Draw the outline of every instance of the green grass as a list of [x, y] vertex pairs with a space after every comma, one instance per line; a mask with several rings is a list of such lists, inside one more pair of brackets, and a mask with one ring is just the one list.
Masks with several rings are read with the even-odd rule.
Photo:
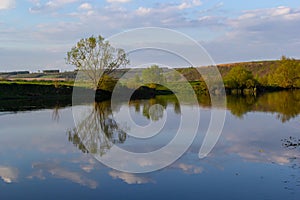
[[7, 80], [0, 80], [0, 84], [23, 84], [40, 85], [48, 85], [65, 86], [72, 86], [74, 85], [74, 81], [52, 81], [36, 80], [31, 81], [21, 80], [15, 80], [11, 81]]

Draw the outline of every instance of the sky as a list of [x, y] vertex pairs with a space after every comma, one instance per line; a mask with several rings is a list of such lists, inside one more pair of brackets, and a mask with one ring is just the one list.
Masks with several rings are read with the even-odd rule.
[[101, 35], [107, 38], [113, 35], [136, 28], [151, 27], [159, 27], [175, 30], [187, 35], [201, 44], [216, 63], [226, 63], [242, 61], [278, 59], [283, 55], [295, 58], [300, 58], [300, 0], [254, 0], [250, 1], [216, 0], [175, 0], [171, 1], [119, 0], [0, 0], [0, 71], [8, 71], [25, 70], [34, 71], [48, 69], [73, 70], [73, 66], [65, 64], [66, 52], [70, 50], [79, 39], [95, 35]]

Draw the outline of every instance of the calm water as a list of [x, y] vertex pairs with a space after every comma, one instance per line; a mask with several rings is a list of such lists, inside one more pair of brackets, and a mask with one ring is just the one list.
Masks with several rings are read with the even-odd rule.
[[[161, 148], [172, 139], [178, 129], [181, 113], [194, 109], [196, 105], [191, 105], [187, 103], [179, 105], [174, 97], [166, 96], [150, 100], [132, 101], [129, 105], [121, 102], [116, 110], [111, 110], [109, 102], [71, 107], [64, 105], [56, 106], [52, 105], [44, 109], [35, 109], [34, 105], [28, 106], [23, 102], [1, 102], [0, 123], [0, 199], [68, 199], [199, 199], [299, 199], [300, 191], [300, 151], [299, 147], [300, 131], [300, 92], [279, 92], [256, 97], [228, 97], [228, 108], [211, 108], [209, 100], [205, 98], [200, 98], [201, 119], [197, 137], [187, 152], [178, 160], [170, 166], [155, 172], [143, 174], [132, 174], [116, 171], [101, 164], [91, 155], [98, 153], [103, 155], [108, 151], [112, 142], [122, 148], [135, 152], [148, 152]], [[223, 132], [217, 144], [208, 157], [199, 160], [198, 155], [211, 114], [211, 109], [225, 109], [227, 114]], [[116, 113], [122, 115], [128, 108], [135, 123], [141, 126], [145, 126], [151, 122], [158, 125], [165, 120], [163, 128], [160, 133], [147, 140], [137, 139], [127, 134], [135, 129], [127, 124], [116, 124], [113, 117]], [[104, 129], [105, 140], [98, 141], [98, 148], [84, 139], [89, 134], [94, 134], [87, 131], [91, 127], [89, 123], [94, 120], [95, 130]], [[75, 129], [72, 109], [93, 108], [83, 117], [81, 126]], [[150, 105], [159, 104], [163, 107], [154, 107], [149, 111]], [[125, 158], [119, 165], [128, 163]], [[13, 110], [8, 105], [14, 105]]]

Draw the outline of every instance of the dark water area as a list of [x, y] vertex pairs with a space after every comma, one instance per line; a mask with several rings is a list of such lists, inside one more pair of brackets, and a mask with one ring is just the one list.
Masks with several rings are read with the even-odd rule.
[[[300, 189], [300, 91], [285, 91], [264, 94], [259, 96], [227, 96], [227, 108], [217, 106], [212, 107], [209, 98], [199, 95], [199, 105], [191, 104], [188, 99], [184, 102], [179, 103], [175, 97], [166, 95], [146, 100], [133, 100], [129, 102], [120, 102], [112, 109], [110, 101], [79, 105], [74, 105], [68, 100], [64, 101], [22, 100], [0, 100], [0, 199], [21, 199], [25, 197], [29, 199], [171, 199], [299, 199]], [[135, 174], [119, 171], [106, 166], [99, 161], [99, 157], [108, 155], [114, 145], [126, 150], [138, 153], [144, 153], [157, 150], [165, 146], [176, 134], [184, 113], [192, 112], [196, 107], [200, 109], [200, 121], [196, 137], [184, 155], [170, 165], [155, 172]], [[200, 159], [198, 155], [200, 147], [203, 142], [213, 110], [222, 110], [227, 114], [220, 138], [207, 157]], [[140, 139], [132, 136], [138, 129], [131, 122], [141, 127], [149, 126], [148, 131], [156, 132], [155, 127], [163, 126], [156, 135], [147, 139]], [[127, 116], [129, 111], [132, 121], [120, 121], [116, 116]], [[119, 166], [128, 165], [131, 161], [125, 158], [119, 161]], [[77, 119], [74, 115], [75, 110], [82, 112]], [[145, 160], [139, 165], [147, 165], [149, 160]], [[196, 119], [190, 118], [192, 123]]]

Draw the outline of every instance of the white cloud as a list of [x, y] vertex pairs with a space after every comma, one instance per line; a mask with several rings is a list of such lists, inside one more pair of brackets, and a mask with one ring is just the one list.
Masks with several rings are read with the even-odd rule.
[[91, 10], [93, 8], [91, 4], [89, 3], [84, 3], [80, 5], [79, 8], [81, 10]]
[[181, 4], [177, 6], [179, 10], [180, 8], [180, 10], [196, 7], [202, 5], [202, 2], [199, 0], [194, 0], [190, 1], [185, 1], [181, 3]]
[[217, 39], [204, 45], [212, 55], [218, 63], [223, 62], [227, 62], [266, 59], [278, 59], [282, 55], [287, 55], [293, 57], [299, 57], [300, 51], [299, 45], [300, 41], [299, 37], [300, 33], [300, 10], [281, 6], [279, 7], [263, 9], [250, 10], [244, 11], [239, 17], [224, 20], [224, 24], [228, 27], [226, 33]]
[[183, 9], [190, 8], [190, 4], [189, 4], [185, 2], [184, 2], [179, 5], [178, 6], [179, 9]]
[[[100, 34], [106, 37], [124, 30], [138, 27], [149, 26], [156, 26], [174, 29], [187, 33], [204, 44], [217, 62], [222, 62], [268, 58], [266, 59], [279, 58], [281, 54], [293, 56], [300, 53], [299, 43], [300, 25], [300, 10], [285, 6], [263, 9], [249, 10], [241, 12], [239, 16], [231, 16], [220, 8], [224, 4], [220, 3], [216, 4], [210, 8], [197, 7], [203, 3], [198, 0], [185, 0], [177, 2], [167, 3], [163, 1], [149, 5], [141, 5], [136, 8], [127, 7], [120, 3], [130, 2], [127, 0], [106, 0], [111, 4], [94, 9], [95, 7], [91, 1], [71, 0], [62, 0], [42, 1], [32, 0], [33, 6], [30, 12], [43, 13], [55, 13], [50, 16], [54, 19], [49, 22], [42, 22], [27, 32], [32, 38], [39, 40], [41, 44], [55, 46], [60, 49], [62, 54], [80, 38]], [[56, 11], [71, 3], [75, 3], [77, 8], [70, 13], [61, 13]], [[8, 38], [25, 38], [19, 34], [27, 31], [22, 30], [18, 30], [13, 34], [7, 34], [3, 32], [0, 34], [6, 34]], [[9, 58], [0, 55], [3, 64], [10, 64], [22, 59], [15, 59], [12, 55], [10, 63], [5, 61]], [[37, 56], [33, 56], [35, 60], [33, 63], [37, 63]], [[57, 59], [61, 59], [64, 65], [63, 55]], [[36, 65], [44, 65], [44, 62], [39, 64]], [[8, 44], [8, 39], [4, 41]], [[0, 5], [4, 3], [1, 1]]]
[[139, 7], [136, 11], [137, 15], [146, 15], [150, 13], [152, 9], [151, 8]]
[[35, 2], [33, 7], [29, 8], [29, 11], [32, 13], [45, 12], [43, 11], [55, 10], [69, 4], [75, 3], [79, 1], [80, 0], [50, 0], [52, 1], [48, 1], [43, 4], [42, 4], [38, 1]]
[[16, 1], [14, 0], [1, 0], [0, 3], [0, 10], [2, 10], [11, 9], [15, 7], [16, 3]]
[[290, 13], [291, 12], [291, 8], [283, 6], [281, 6], [276, 8], [272, 10], [271, 11], [271, 15], [274, 16], [285, 15]]

